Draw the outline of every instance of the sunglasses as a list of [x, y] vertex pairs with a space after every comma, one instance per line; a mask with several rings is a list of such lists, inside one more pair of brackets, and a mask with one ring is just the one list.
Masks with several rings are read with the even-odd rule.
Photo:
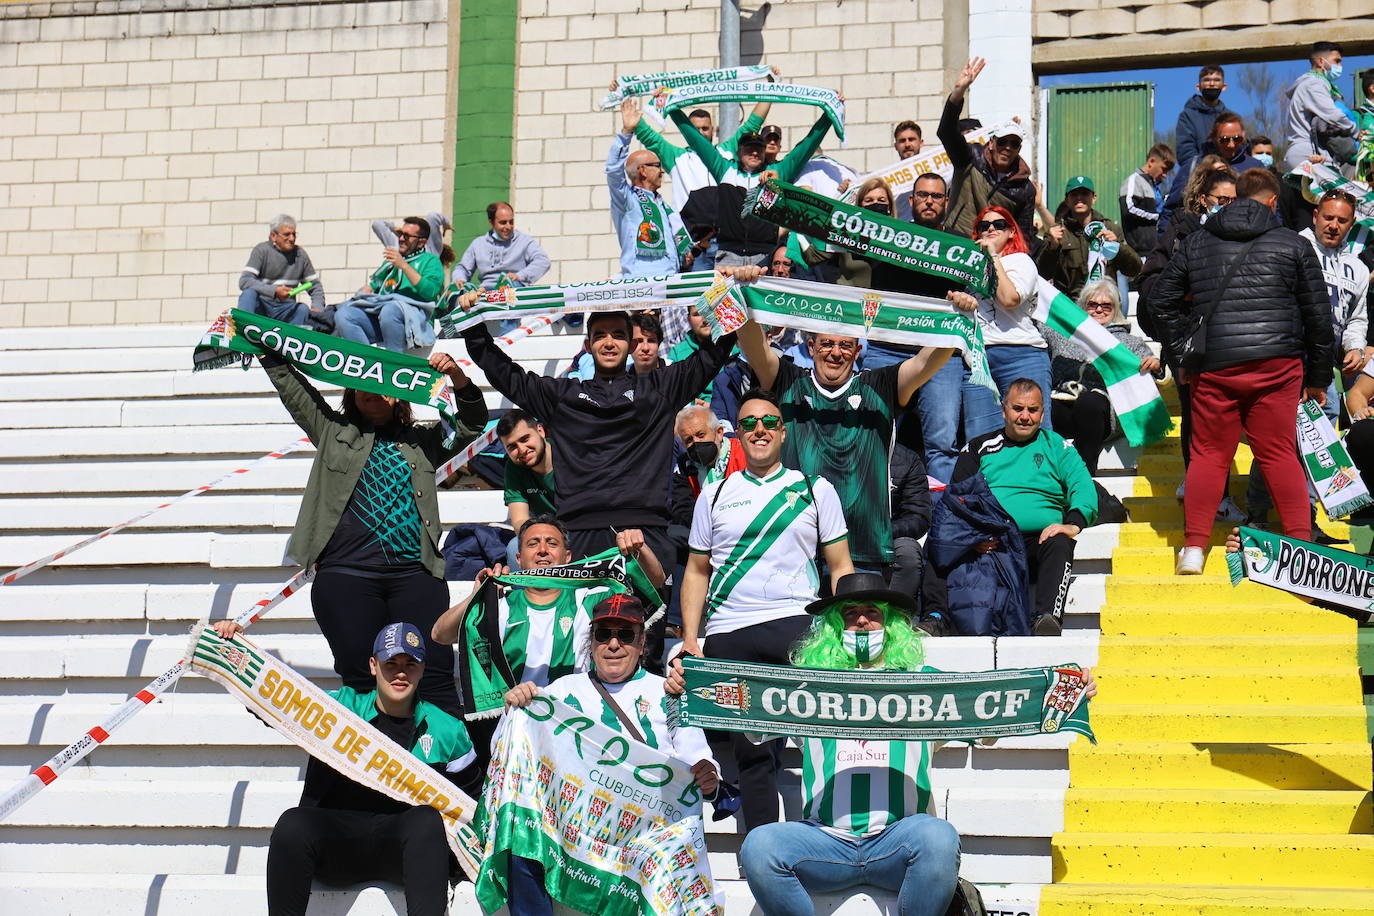
[[766, 430], [776, 430], [781, 424], [781, 416], [771, 414], [760, 417], [740, 417], [738, 423], [740, 429], [746, 432], [750, 432], [756, 429], [760, 422], [761, 422]]
[[1112, 302], [1090, 301], [1086, 303], [1086, 311], [1112, 310], [1114, 304]]
[[623, 644], [629, 644], [636, 641], [638, 634], [638, 629], [631, 627], [621, 627], [617, 628], [607, 627], [596, 627], [593, 631], [593, 639], [599, 643], [607, 643], [613, 638], [618, 640]]
[[396, 235], [398, 239], [413, 240], [421, 238], [418, 234], [414, 233], [397, 232]]
[[1243, 135], [1238, 137], [1219, 137], [1215, 139], [1218, 144], [1233, 145], [1240, 145], [1244, 143], [1246, 138]]
[[1022, 139], [1015, 136], [1009, 136], [994, 139], [994, 143], [1002, 147], [1019, 148], [1022, 146]]
[[1004, 231], [1009, 229], [1010, 224], [1004, 219], [984, 220], [976, 222], [974, 228], [977, 233], [981, 234], [990, 230]]

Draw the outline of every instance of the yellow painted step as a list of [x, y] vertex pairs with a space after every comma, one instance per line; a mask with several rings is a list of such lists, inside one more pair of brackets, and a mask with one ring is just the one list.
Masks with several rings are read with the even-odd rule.
[[1374, 875], [1374, 836], [1367, 835], [1249, 834], [1202, 833], [1194, 834], [1063, 833], [1053, 836], [1053, 881], [1068, 883], [1140, 884], [1154, 882], [1165, 885], [1201, 882], [1214, 885], [1233, 886], [1345, 888], [1367, 890]]
[[1271, 789], [1071, 788], [1066, 792], [1065, 832], [1110, 832], [1124, 827], [1136, 832], [1163, 833], [1276, 833], [1333, 834], [1369, 833], [1374, 826], [1370, 792], [1359, 790], [1335, 791], [1283, 791]]
[[1109, 603], [1156, 605], [1163, 603], [1175, 603], [1188, 606], [1229, 604], [1240, 605], [1293, 603], [1295, 607], [1318, 611], [1285, 591], [1245, 580], [1234, 586], [1227, 575], [1205, 573], [1199, 576], [1120, 574], [1112, 574], [1107, 581], [1107, 596]]
[[[1152, 477], [1157, 476], [1180, 475], [1184, 473], [1184, 467], [1177, 440], [1162, 440], [1147, 447], [1138, 459], [1137, 473], [1142, 476]], [[1247, 445], [1242, 444], [1233, 459], [1230, 468], [1232, 477], [1248, 475], [1252, 460], [1252, 455]]]
[[1370, 744], [1364, 738], [1354, 742], [1289, 744], [1198, 742], [1115, 742], [1093, 745], [1085, 740], [1075, 741], [1069, 748], [1071, 781], [1075, 788], [1158, 788], [1229, 789], [1266, 788], [1282, 790], [1369, 790], [1374, 788]]
[[[1196, 636], [1102, 636], [1099, 642], [1098, 661], [1101, 666], [1129, 666], [1133, 665], [1237, 667], [1269, 665], [1280, 671], [1285, 666], [1355, 665], [1358, 661], [1357, 645], [1346, 635], [1311, 635], [1287, 634], [1279, 638], [1267, 635], [1244, 635], [1223, 634]], [[1118, 607], [1123, 616], [1128, 612]]]
[[1335, 743], [1369, 741], [1365, 706], [1307, 705], [1290, 705], [1278, 707], [1255, 705], [1170, 705], [1111, 703], [1093, 700], [1090, 711], [1091, 726], [1099, 741], [1122, 742], [1188, 741], [1216, 743], [1306, 742]]
[[[1131, 546], [1122, 545], [1112, 551], [1112, 574], [1129, 575], [1170, 576], [1174, 574], [1177, 556], [1176, 549], [1171, 545]], [[1214, 546], [1207, 551], [1203, 574], [1222, 576], [1228, 574], [1225, 549], [1221, 546]]]
[[[1178, 473], [1156, 475], [1151, 477], [1139, 476], [1133, 478], [1134, 487], [1132, 497], [1162, 497], [1175, 498], [1177, 490], [1184, 480], [1181, 461]], [[1239, 475], [1232, 475], [1228, 492], [1234, 499], [1243, 500], [1246, 492], [1247, 478]]]
[[[1119, 533], [1119, 547], [1168, 547], [1175, 551], [1184, 544], [1184, 531], [1181, 513], [1175, 521], [1165, 521], [1143, 522], [1138, 521], [1120, 524]], [[1217, 524], [1213, 529], [1210, 544], [1214, 547], [1224, 546], [1226, 537], [1233, 525]]]
[[1100, 610], [1100, 629], [1103, 636], [1141, 637], [1178, 635], [1199, 637], [1242, 633], [1269, 637], [1278, 640], [1294, 635], [1354, 636], [1356, 621], [1339, 613], [1303, 604], [1294, 599], [1292, 605], [1268, 604], [1221, 603], [1210, 596], [1200, 596], [1187, 602], [1178, 598], [1151, 603], [1138, 599], [1129, 603], [1108, 601]]
[[1093, 669], [1099, 684], [1098, 698], [1093, 704], [1125, 701], [1164, 706], [1191, 705], [1232, 705], [1263, 704], [1270, 707], [1340, 705], [1361, 706], [1363, 699], [1358, 665], [1327, 665], [1308, 667], [1263, 666], [1219, 668], [1193, 667], [1193, 661], [1180, 656], [1175, 667], [1165, 668], [1101, 665]]
[[1042, 888], [1039, 916], [1374, 916], [1374, 890], [1291, 888], [1135, 885], [1053, 884]]

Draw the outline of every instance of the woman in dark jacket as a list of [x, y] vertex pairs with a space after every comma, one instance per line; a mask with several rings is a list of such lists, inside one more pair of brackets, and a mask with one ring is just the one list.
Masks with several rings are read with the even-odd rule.
[[[272, 356], [260, 358], [285, 407], [317, 449], [287, 553], [299, 563], [317, 569], [311, 594], [313, 613], [334, 657], [334, 666], [344, 685], [362, 691], [376, 687], [369, 665], [375, 635], [389, 622], [408, 622], [426, 635], [450, 603], [439, 542], [441, 531], [434, 476], [436, 467], [474, 439], [484, 428], [488, 413], [482, 394], [448, 354], [435, 352], [429, 365], [449, 376], [453, 386], [459, 419], [454, 446], [443, 446], [444, 433], [437, 423], [415, 423], [409, 402], [369, 392], [345, 389], [341, 409], [333, 409], [297, 369]], [[420, 688], [421, 697], [456, 715], [461, 715], [453, 682], [453, 650], [426, 638], [426, 668]]]

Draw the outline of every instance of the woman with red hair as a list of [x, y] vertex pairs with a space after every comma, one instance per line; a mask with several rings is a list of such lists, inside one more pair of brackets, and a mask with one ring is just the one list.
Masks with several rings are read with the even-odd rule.
[[[989, 369], [1000, 392], [1004, 395], [1009, 384], [1019, 378], [1027, 378], [1039, 384], [1045, 401], [1042, 428], [1051, 429], [1051, 420], [1048, 405], [1051, 389], [1051, 372], [1047, 344], [1032, 319], [1037, 303], [1038, 272], [1020, 228], [1010, 213], [1002, 207], [988, 206], [979, 211], [974, 224], [973, 237], [993, 262], [995, 285], [991, 296], [983, 297], [955, 293], [951, 296], [960, 307], [976, 313], [986, 346]], [[968, 439], [1001, 428], [1003, 424], [1001, 412], [990, 394], [986, 399], [980, 399], [964, 419]]]

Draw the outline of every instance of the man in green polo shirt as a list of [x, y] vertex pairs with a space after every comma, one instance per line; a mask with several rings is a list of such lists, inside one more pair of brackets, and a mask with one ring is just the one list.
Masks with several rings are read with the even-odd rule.
[[518, 531], [532, 515], [556, 515], [556, 510], [552, 444], [548, 442], [543, 425], [527, 412], [519, 408], [512, 408], [497, 422], [496, 433], [507, 456], [504, 475], [504, 502], [508, 508], [512, 528]]

